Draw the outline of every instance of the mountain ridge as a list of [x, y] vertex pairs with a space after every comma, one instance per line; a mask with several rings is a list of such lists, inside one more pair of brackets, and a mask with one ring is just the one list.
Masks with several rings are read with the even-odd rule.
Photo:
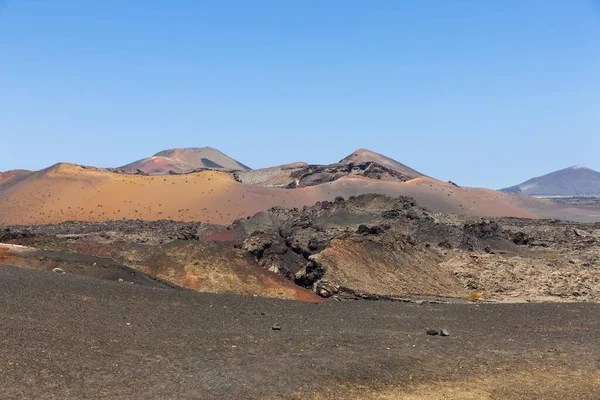
[[566, 197], [589, 196], [600, 196], [600, 172], [584, 166], [576, 165], [533, 178], [519, 184], [499, 190], [508, 193], [521, 194], [525, 195], [545, 197]]

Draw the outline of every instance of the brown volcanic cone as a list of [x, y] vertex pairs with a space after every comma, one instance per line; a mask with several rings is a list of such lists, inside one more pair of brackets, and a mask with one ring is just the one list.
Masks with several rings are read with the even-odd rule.
[[352, 163], [356, 164], [368, 162], [372, 162], [410, 176], [414, 178], [425, 175], [409, 167], [390, 158], [375, 152], [365, 149], [359, 149], [347, 157], [338, 162], [342, 164]]
[[195, 148], [173, 149], [162, 151], [151, 157], [136, 161], [121, 167], [122, 170], [140, 170], [152, 174], [163, 174], [171, 171], [179, 173], [185, 173], [200, 169], [233, 170], [245, 171], [250, 170], [250, 168], [229, 157], [216, 149], [208, 147], [202, 148]]
[[345, 177], [362, 177], [379, 181], [386, 181], [405, 182], [425, 175], [392, 159], [368, 150], [360, 149], [337, 163], [325, 165], [296, 163], [236, 173], [237, 179], [243, 183], [273, 187], [295, 188], [309, 186], [314, 186], [335, 181]]

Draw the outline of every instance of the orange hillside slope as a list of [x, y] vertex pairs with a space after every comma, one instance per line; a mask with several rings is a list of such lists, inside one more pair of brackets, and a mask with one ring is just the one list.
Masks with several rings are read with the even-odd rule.
[[117, 174], [95, 169], [88, 169], [72, 164], [60, 164], [33, 174], [17, 184], [0, 191], [0, 222], [12, 224], [35, 224], [54, 223], [69, 220], [94, 221], [121, 219], [139, 219], [150, 220], [169, 219], [187, 221], [199, 221], [215, 223], [229, 223], [238, 218], [242, 218], [276, 205], [295, 207], [316, 202], [308, 192], [299, 197], [287, 190], [245, 186], [237, 182], [228, 174], [208, 171], [185, 175], [151, 176]]
[[21, 181], [0, 190], [0, 222], [11, 224], [39, 224], [60, 222], [69, 220], [96, 221], [125, 219], [198, 221], [225, 224], [275, 206], [300, 207], [324, 200], [332, 200], [337, 196], [347, 197], [367, 193], [380, 193], [392, 196], [405, 195], [414, 197], [421, 205], [432, 210], [479, 216], [502, 216], [533, 217], [537, 215], [507, 201], [505, 194], [489, 190], [460, 188], [428, 178], [419, 178], [404, 183], [379, 181], [362, 178], [344, 178], [331, 183], [297, 189], [284, 189], [245, 185], [234, 180], [229, 174], [213, 171], [206, 171], [184, 175], [150, 176], [118, 174], [96, 169], [90, 169], [71, 164], [59, 164], [45, 170], [31, 174]]

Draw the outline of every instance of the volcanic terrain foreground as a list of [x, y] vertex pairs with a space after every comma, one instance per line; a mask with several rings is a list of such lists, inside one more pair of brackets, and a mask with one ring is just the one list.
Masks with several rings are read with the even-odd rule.
[[[410, 304], [394, 302], [330, 302], [316, 304], [229, 295], [200, 294], [189, 291], [126, 284], [70, 275], [0, 266], [0, 384], [3, 398], [70, 399], [102, 398], [155, 399], [287, 399], [504, 398], [548, 398], [597, 399], [600, 395], [599, 364], [600, 306], [596, 304], [461, 304]], [[427, 336], [426, 329], [446, 329], [451, 336]], [[277, 323], [282, 330], [272, 329]]]
[[394, 198], [371, 194], [319, 203], [299, 210], [276, 207], [226, 226], [194, 222], [125, 220], [100, 222], [69, 222], [53, 225], [7, 226], [0, 233], [0, 264], [46, 270], [60, 269], [67, 273], [113, 280], [154, 283], [144, 277], [157, 278], [161, 282], [202, 292], [233, 293], [299, 300], [317, 301], [330, 297], [340, 299], [405, 299], [436, 296], [444, 301], [486, 300], [509, 302], [550, 301], [600, 301], [600, 224], [510, 218], [486, 219], [431, 212], [407, 197]]

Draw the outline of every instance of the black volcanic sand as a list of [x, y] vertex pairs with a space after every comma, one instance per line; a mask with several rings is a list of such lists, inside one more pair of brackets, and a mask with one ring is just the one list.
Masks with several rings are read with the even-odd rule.
[[[376, 390], [397, 387], [414, 387], [439, 381], [471, 382], [480, 377], [502, 378], [506, 374], [537, 370], [582, 375], [597, 372], [600, 365], [600, 304], [415, 304], [370, 301], [306, 303], [230, 295], [218, 295], [119, 283], [85, 277], [2, 266], [0, 272], [0, 398], [73, 399], [99, 398], [122, 399], [218, 399], [313, 398], [314, 393], [326, 393], [323, 398], [350, 399], [349, 388], [356, 386]], [[509, 384], [499, 388], [495, 398], [538, 398], [536, 390], [553, 385], [551, 378], [526, 387]], [[576, 386], [569, 398], [600, 398], [600, 385]], [[452, 336], [446, 337], [425, 335], [426, 328], [446, 328]], [[546, 398], [565, 398], [558, 390]], [[282, 326], [280, 331], [272, 330], [274, 323]]]
[[[132, 268], [117, 263], [111, 259], [92, 256], [84, 254], [39, 250], [20, 253], [19, 256], [27, 268], [39, 269], [49, 271], [56, 269], [62, 270], [65, 273], [70, 274], [81, 275], [89, 277], [126, 283], [167, 288], [180, 288], [172, 284]], [[9, 266], [16, 266], [9, 262], [5, 262]]]

